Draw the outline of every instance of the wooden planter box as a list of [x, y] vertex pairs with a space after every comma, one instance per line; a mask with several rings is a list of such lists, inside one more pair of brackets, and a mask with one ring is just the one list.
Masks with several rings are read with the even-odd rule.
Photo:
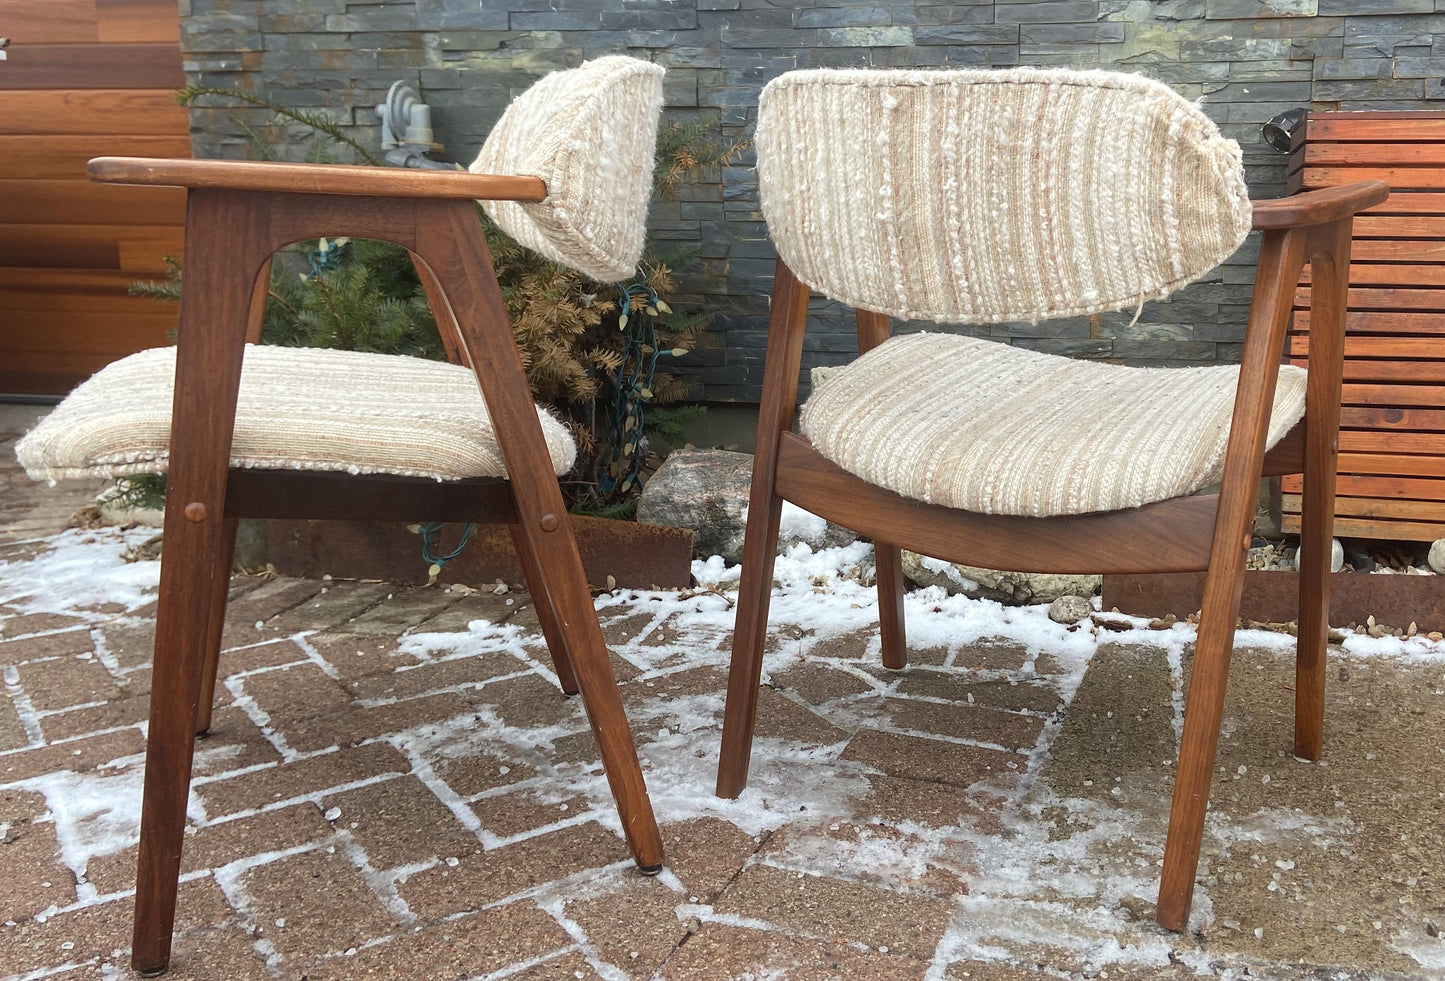
[[[1445, 112], [1311, 112], [1303, 139], [1291, 153], [1289, 187], [1293, 191], [1339, 185], [1366, 179], [1384, 179], [1393, 187], [1390, 199], [1356, 218], [1352, 246], [1335, 529], [1337, 535], [1408, 541], [1431, 541], [1445, 536]], [[1297, 294], [1290, 348], [1291, 362], [1302, 364], [1308, 349], [1310, 277], [1307, 266]], [[1299, 532], [1301, 477], [1282, 477], [1284, 531]]]
[[[1445, 631], [1445, 576], [1389, 575], [1342, 572], [1331, 576], [1330, 624], [1338, 627], [1363, 623], [1373, 615], [1378, 623], [1403, 628], [1413, 621], [1420, 632]], [[1161, 617], [1170, 614], [1181, 619], [1200, 610], [1205, 574], [1201, 572], [1140, 575], [1104, 575], [1101, 601], [1105, 611], [1115, 607], [1122, 613], [1138, 616]], [[1245, 571], [1239, 616], [1244, 620], [1284, 624], [1298, 619], [1298, 577], [1291, 571]]]
[[[282, 575], [315, 578], [331, 575], [337, 578], [376, 579], [417, 585], [428, 582], [428, 564], [421, 558], [421, 537], [398, 523], [269, 519], [264, 522], [265, 542], [261, 553]], [[571, 520], [590, 585], [595, 588], [687, 588], [691, 580], [692, 531], [643, 523], [572, 516]], [[444, 583], [483, 584], [500, 580], [519, 586], [523, 581], [506, 525], [483, 525], [459, 555], [445, 565], [438, 579]], [[462, 526], [455, 524], [446, 529], [438, 551], [449, 551], [458, 541]]]

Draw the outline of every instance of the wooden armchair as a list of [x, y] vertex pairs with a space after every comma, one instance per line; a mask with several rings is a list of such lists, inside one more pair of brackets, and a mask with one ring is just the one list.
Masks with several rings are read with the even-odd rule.
[[[353, 167], [113, 158], [92, 160], [89, 173], [97, 181], [188, 187], [184, 283], [177, 348], [143, 352], [109, 366], [77, 389], [16, 451], [34, 477], [49, 478], [169, 471], [144, 793], [132, 962], [137, 971], [157, 974], [168, 966], [194, 739], [208, 725], [238, 517], [345, 518], [414, 521], [506, 521], [512, 536], [564, 692], [581, 692], [626, 836], [640, 870], [655, 874], [663, 861], [660, 838], [556, 477], [570, 467], [576, 451], [566, 429], [533, 402], [475, 208], [478, 199], [516, 239], [601, 281], [631, 276], [641, 253], [662, 94], [660, 67], [626, 58], [606, 58], [546, 78], [512, 103], [474, 166], [480, 174]], [[411, 251], [454, 365], [386, 355], [256, 346], [272, 254], [292, 242], [326, 235], [383, 239]]]
[[[779, 253], [717, 788], [719, 796], [737, 796], [747, 779], [781, 506], [786, 499], [875, 540], [882, 660], [896, 670], [906, 665], [900, 548], [997, 569], [1076, 573], [1208, 570], [1156, 915], [1166, 929], [1183, 929], [1191, 903], [1244, 567], [1261, 474], [1305, 473], [1305, 485], [1294, 753], [1313, 760], [1321, 753], [1328, 580], [1351, 216], [1387, 198], [1387, 185], [1371, 182], [1250, 204], [1238, 151], [1199, 110], [1164, 85], [1135, 76], [1096, 71], [910, 72], [824, 70], [787, 73], [764, 89], [756, 134], [763, 211]], [[978, 339], [928, 333], [889, 337], [890, 317], [980, 323], [1131, 310], [1198, 277], [1234, 252], [1252, 227], [1264, 232], [1241, 366], [1149, 369], [1073, 361]], [[860, 358], [814, 391], [792, 433], [808, 299], [813, 290], [856, 307]], [[1310, 371], [1280, 365], [1292, 299], [1304, 261], [1312, 264]]]

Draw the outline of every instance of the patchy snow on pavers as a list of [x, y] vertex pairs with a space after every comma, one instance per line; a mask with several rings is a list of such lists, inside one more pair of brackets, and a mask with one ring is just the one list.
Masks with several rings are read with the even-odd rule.
[[138, 528], [127, 530], [71, 530], [48, 539], [48, 548], [35, 558], [25, 561], [0, 562], [0, 603], [23, 613], [79, 614], [101, 608], [112, 611], [130, 612], [152, 601], [159, 581], [159, 562], [147, 561], [127, 562], [124, 554], [155, 535], [154, 529]]

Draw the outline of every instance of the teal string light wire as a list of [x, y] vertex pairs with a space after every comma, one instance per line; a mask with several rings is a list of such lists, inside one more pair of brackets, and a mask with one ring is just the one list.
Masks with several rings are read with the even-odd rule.
[[422, 539], [422, 558], [430, 565], [441, 567], [461, 553], [475, 533], [476, 525], [472, 523], [465, 524], [459, 544], [449, 552], [439, 556], [435, 551], [441, 532], [448, 524], [444, 522], [432, 522], [418, 525], [418, 532]]

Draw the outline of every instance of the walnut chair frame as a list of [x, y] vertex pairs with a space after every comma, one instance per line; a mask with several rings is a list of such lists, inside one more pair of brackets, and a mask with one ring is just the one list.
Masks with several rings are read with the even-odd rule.
[[[780, 259], [776, 269], [754, 469], [716, 793], [735, 798], [747, 783], [782, 502], [786, 500], [874, 539], [882, 657], [889, 669], [907, 666], [900, 548], [992, 568], [1063, 573], [1207, 572], [1159, 894], [1156, 920], [1167, 929], [1183, 930], [1190, 911], [1258, 484], [1262, 475], [1304, 474], [1294, 755], [1317, 759], [1322, 749], [1329, 580], [1352, 215], [1386, 200], [1388, 185], [1371, 181], [1253, 204], [1253, 227], [1263, 234], [1220, 490], [1127, 510], [1076, 516], [1030, 517], [976, 514], [905, 498], [845, 472], [792, 432], [809, 292]], [[1306, 262], [1311, 265], [1311, 337], [1305, 418], [1266, 455], [1266, 433], [1297, 281]], [[877, 347], [889, 337], [889, 317], [859, 308], [856, 332], [861, 353]]]
[[[209, 727], [237, 520], [242, 517], [333, 518], [507, 522], [564, 692], [581, 694], [629, 845], [641, 871], [654, 874], [663, 864], [661, 840], [564, 505], [474, 205], [476, 200], [542, 201], [548, 191], [542, 179], [359, 167], [99, 157], [88, 166], [93, 181], [188, 187], [185, 240], [186, 286], [181, 304], [166, 511], [140, 842], [132, 965], [145, 975], [163, 972], [169, 963], [194, 738]], [[244, 343], [258, 340], [272, 254], [292, 242], [326, 235], [382, 239], [410, 250], [451, 360], [474, 370], [506, 465], [508, 478], [440, 482], [427, 478], [233, 469], [229, 465]]]

